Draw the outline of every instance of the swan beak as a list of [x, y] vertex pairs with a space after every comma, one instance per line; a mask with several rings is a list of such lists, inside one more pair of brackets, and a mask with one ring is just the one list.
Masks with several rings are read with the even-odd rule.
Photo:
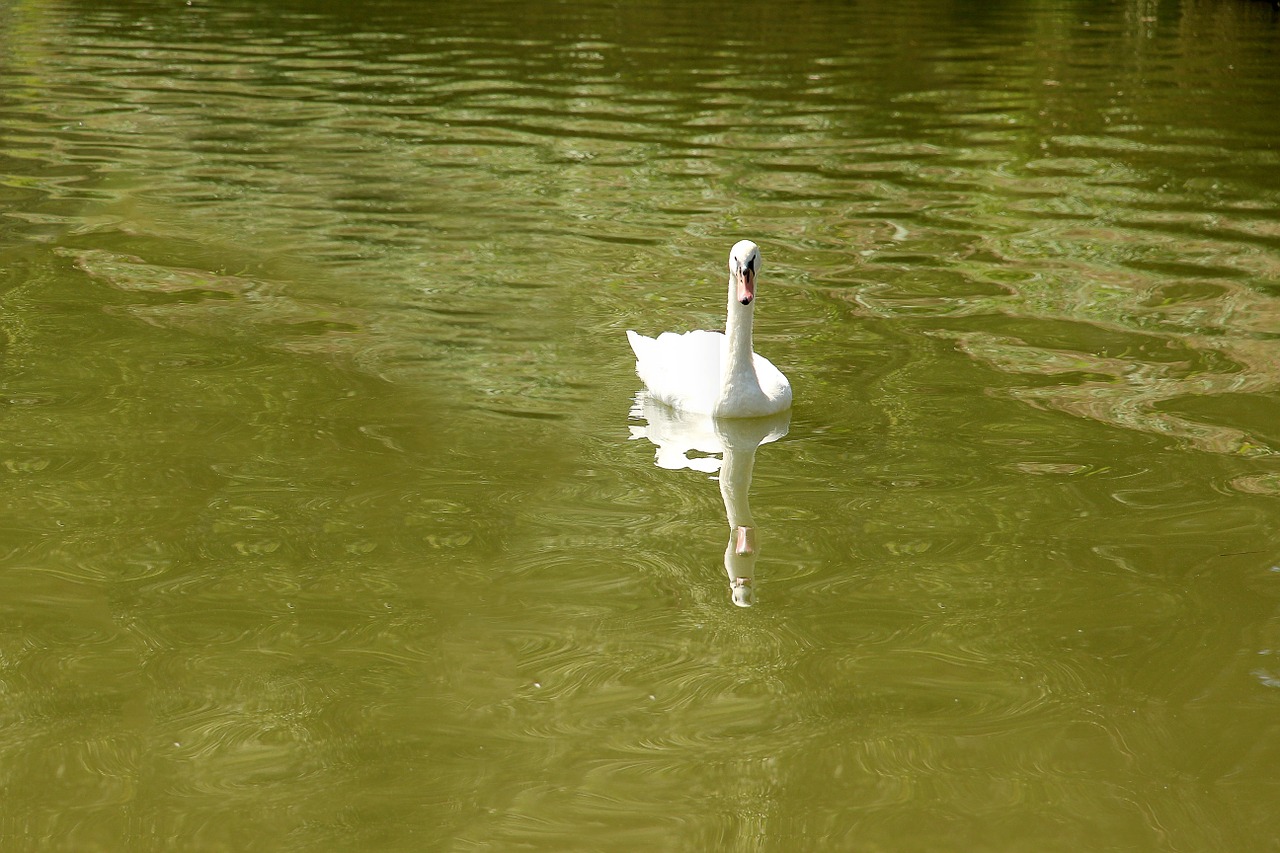
[[756, 548], [755, 535], [755, 530], [749, 527], [741, 526], [734, 529], [734, 553], [739, 556], [749, 556], [755, 553]]
[[754, 298], [754, 271], [749, 268], [739, 270], [738, 277], [738, 289], [737, 296], [740, 303], [745, 306], [750, 304]]

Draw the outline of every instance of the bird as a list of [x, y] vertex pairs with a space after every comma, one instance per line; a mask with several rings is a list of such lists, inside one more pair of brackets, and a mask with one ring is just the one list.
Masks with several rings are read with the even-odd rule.
[[762, 268], [759, 247], [751, 240], [740, 240], [730, 250], [726, 328], [724, 333], [700, 330], [683, 333], [664, 332], [654, 339], [627, 329], [628, 340], [637, 360], [636, 371], [653, 398], [677, 411], [723, 418], [744, 418], [763, 417], [788, 410], [792, 403], [792, 388], [786, 376], [766, 358], [753, 352], [752, 331], [756, 281]]

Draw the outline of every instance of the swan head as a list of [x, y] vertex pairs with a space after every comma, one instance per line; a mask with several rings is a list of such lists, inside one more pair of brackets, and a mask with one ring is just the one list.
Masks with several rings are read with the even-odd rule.
[[732, 247], [729, 259], [730, 282], [734, 289], [736, 301], [744, 306], [748, 306], [753, 302], [755, 282], [761, 268], [760, 252], [757, 245], [749, 240], [741, 240]]

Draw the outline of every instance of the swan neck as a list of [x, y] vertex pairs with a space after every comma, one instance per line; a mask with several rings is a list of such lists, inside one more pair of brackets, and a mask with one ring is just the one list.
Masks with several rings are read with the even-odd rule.
[[752, 328], [754, 302], [748, 305], [743, 305], [737, 301], [737, 291], [731, 275], [729, 281], [725, 338], [728, 351], [724, 360], [725, 379], [750, 371], [754, 376]]

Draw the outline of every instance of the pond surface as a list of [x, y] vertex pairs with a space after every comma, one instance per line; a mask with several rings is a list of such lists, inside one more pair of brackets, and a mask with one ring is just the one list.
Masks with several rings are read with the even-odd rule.
[[[0, 0], [0, 829], [6, 850], [1275, 851], [1280, 814], [1280, 12], [1253, 0], [694, 4], [99, 2]], [[625, 335], [722, 325], [727, 249], [745, 236], [763, 249], [755, 345], [790, 376], [797, 402], [780, 424], [675, 424], [643, 400]], [[726, 512], [753, 516], [753, 549], [731, 548]], [[707, 439], [658, 446], [667, 427]]]

